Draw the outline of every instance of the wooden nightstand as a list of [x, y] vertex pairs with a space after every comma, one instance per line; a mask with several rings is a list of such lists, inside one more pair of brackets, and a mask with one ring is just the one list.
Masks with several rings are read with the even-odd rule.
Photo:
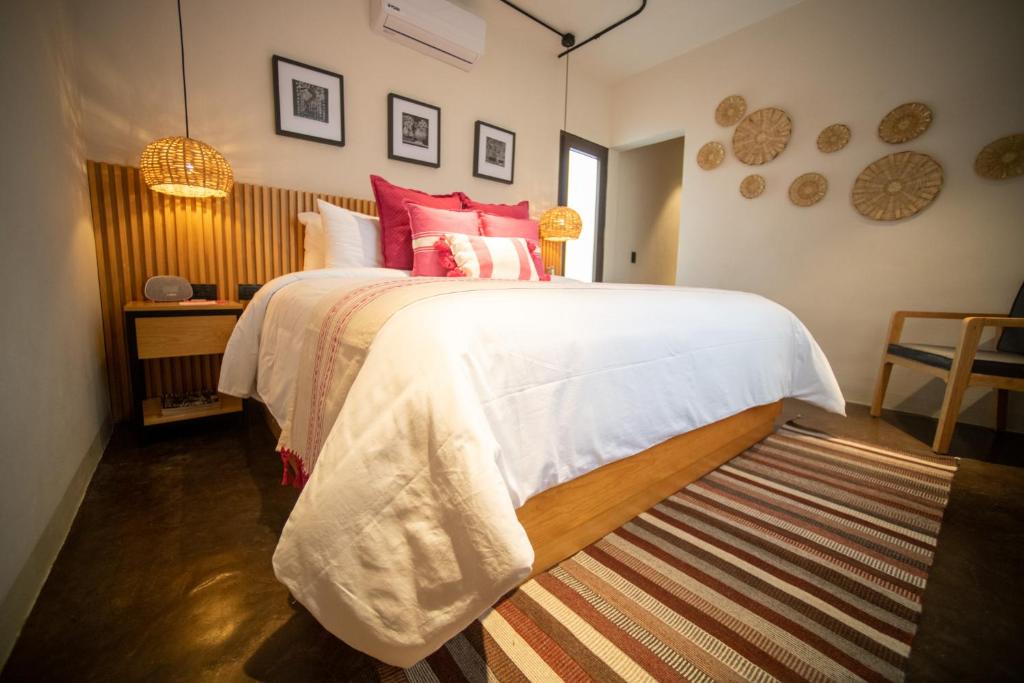
[[168, 415], [162, 414], [160, 397], [142, 399], [147, 391], [143, 360], [213, 354], [221, 354], [243, 309], [241, 304], [233, 302], [187, 305], [176, 303], [130, 302], [124, 306], [125, 326], [130, 364], [132, 395], [136, 419], [142, 426], [154, 425], [242, 411], [242, 400], [222, 393], [217, 407], [206, 407]]

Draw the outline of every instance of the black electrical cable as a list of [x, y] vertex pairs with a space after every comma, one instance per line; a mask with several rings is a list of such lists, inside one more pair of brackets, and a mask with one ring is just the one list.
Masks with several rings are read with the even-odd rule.
[[574, 34], [560, 31], [509, 0], [500, 0], [505, 4], [561, 37], [563, 47], [569, 48], [559, 54], [559, 58], [566, 56], [573, 51], [598, 38], [635, 17], [645, 10], [648, 0], [641, 0], [641, 4], [638, 9], [579, 43], [576, 43]]
[[177, 0], [177, 8], [179, 24], [179, 35], [181, 54], [182, 83], [183, 87], [186, 134], [186, 138], [190, 137], [188, 114], [188, 101], [185, 62], [185, 55], [183, 39], [183, 30], [181, 6], [181, 0]]
[[558, 55], [559, 58], [566, 56], [573, 51], [600, 37], [608, 32], [621, 25], [640, 14], [645, 8], [647, 4], [647, 0], [641, 0], [641, 5], [637, 10], [581, 42], [572, 46]]

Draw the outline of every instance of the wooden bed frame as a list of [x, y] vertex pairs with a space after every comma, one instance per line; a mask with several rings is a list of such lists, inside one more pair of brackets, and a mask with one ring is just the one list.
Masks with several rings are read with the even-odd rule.
[[[778, 402], [754, 407], [733, 416], [674, 437], [634, 455], [607, 465], [536, 495], [516, 511], [534, 549], [535, 559], [531, 577], [546, 570], [594, 542], [667, 497], [711, 471], [772, 433], [783, 402]], [[261, 408], [268, 425], [277, 438], [280, 434], [280, 427], [262, 402]]]

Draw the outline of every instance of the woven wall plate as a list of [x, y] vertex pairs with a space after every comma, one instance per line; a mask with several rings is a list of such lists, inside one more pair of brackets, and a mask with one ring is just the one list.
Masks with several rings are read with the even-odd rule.
[[721, 142], [714, 141], [707, 143], [700, 148], [697, 155], [697, 161], [699, 166], [705, 170], [711, 170], [719, 166], [725, 158], [725, 149]]
[[722, 100], [717, 107], [715, 111], [715, 120], [720, 126], [729, 127], [734, 125], [742, 119], [746, 112], [747, 106], [745, 99], [739, 95], [732, 95]]
[[983, 148], [976, 157], [974, 168], [977, 174], [982, 177], [999, 180], [1024, 175], [1024, 134], [1016, 134], [1001, 138], [990, 143]]
[[884, 141], [891, 144], [905, 143], [922, 135], [930, 126], [933, 116], [931, 109], [922, 103], [910, 102], [899, 106], [888, 113], [879, 124], [878, 135]]
[[762, 194], [766, 186], [766, 181], [764, 177], [758, 174], [752, 174], [744, 178], [740, 185], [740, 192], [742, 196], [748, 199], [755, 198]]
[[866, 167], [855, 180], [851, 194], [853, 206], [865, 217], [875, 220], [896, 220], [914, 215], [930, 204], [940, 192], [943, 182], [943, 170], [940, 164], [928, 155], [909, 151], [884, 156]]
[[819, 135], [817, 139], [817, 146], [819, 150], [825, 153], [832, 153], [842, 149], [849, 143], [851, 136], [850, 128], [844, 124], [837, 123], [824, 128]]
[[792, 131], [792, 120], [783, 110], [776, 108], [764, 108], [750, 114], [736, 128], [733, 138], [733, 152], [741, 162], [750, 165], [760, 165], [772, 160], [784, 150], [790, 139]]
[[792, 203], [801, 207], [808, 207], [817, 203], [825, 196], [828, 186], [826, 178], [820, 173], [813, 172], [803, 174], [795, 179], [789, 187], [789, 198]]

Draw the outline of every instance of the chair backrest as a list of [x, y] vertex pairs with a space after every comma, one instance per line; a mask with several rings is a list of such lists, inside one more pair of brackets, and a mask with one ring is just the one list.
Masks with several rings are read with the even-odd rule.
[[[1024, 354], [1024, 328], [1008, 328], [1003, 330], [1000, 338], [997, 344], [997, 349], [1001, 351]], [[1023, 283], [1017, 294], [1009, 314], [1012, 317], [1024, 317], [1024, 285]]]

